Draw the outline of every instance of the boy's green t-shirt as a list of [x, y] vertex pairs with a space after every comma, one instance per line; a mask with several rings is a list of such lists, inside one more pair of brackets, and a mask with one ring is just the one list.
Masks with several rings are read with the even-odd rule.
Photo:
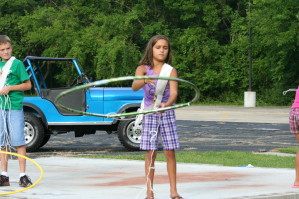
[[[20, 84], [29, 79], [28, 73], [27, 73], [24, 65], [22, 61], [15, 59], [13, 62], [6, 80], [6, 86], [12, 85], [16, 85]], [[5, 99], [3, 95], [0, 95], [1, 109], [20, 110], [24, 107], [23, 106], [22, 102], [24, 97], [24, 92], [22, 91], [11, 91], [7, 94], [9, 95], [10, 103], [5, 102]], [[0, 78], [1, 76], [1, 72], [3, 67], [6, 63], [7, 62], [2, 62], [2, 60], [0, 57]]]

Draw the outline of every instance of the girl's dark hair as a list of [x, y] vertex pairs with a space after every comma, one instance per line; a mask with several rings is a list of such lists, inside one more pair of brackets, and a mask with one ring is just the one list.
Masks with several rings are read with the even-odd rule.
[[166, 63], [171, 64], [172, 62], [172, 55], [170, 43], [168, 37], [167, 37], [163, 35], [154, 35], [149, 41], [146, 48], [145, 52], [144, 57], [140, 60], [139, 65], [149, 65], [152, 69], [154, 65], [153, 60], [153, 47], [157, 42], [158, 40], [163, 39], [167, 41], [168, 43], [168, 54], [165, 61]]

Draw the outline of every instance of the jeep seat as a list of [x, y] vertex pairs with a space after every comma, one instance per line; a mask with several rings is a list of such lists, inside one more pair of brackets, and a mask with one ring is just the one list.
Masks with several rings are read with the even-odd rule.
[[[70, 108], [81, 111], [86, 111], [86, 106], [85, 91], [86, 90], [82, 89], [71, 93], [67, 95], [62, 97], [59, 101], [59, 103], [69, 108]], [[81, 114], [80, 114], [72, 112], [62, 109], [58, 107], [54, 104], [54, 101], [59, 94], [64, 91], [68, 90], [70, 88], [56, 88], [52, 89], [41, 89], [42, 98], [46, 99], [52, 102], [55, 106], [59, 112], [60, 114], [68, 116], [74, 116], [83, 115]]]

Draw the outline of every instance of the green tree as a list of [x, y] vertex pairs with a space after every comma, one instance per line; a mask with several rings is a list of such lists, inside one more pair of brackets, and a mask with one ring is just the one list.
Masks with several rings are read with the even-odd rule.
[[[81, 62], [87, 74], [95, 80], [120, 76], [134, 75], [135, 70], [144, 51], [147, 41], [155, 34], [163, 34], [169, 36], [174, 52], [174, 66], [178, 71], [180, 78], [188, 80], [194, 83], [201, 89], [201, 101], [243, 102], [243, 93], [248, 89], [248, 28], [251, 23], [253, 36], [253, 90], [257, 91], [258, 102], [265, 102], [275, 104], [287, 104], [290, 102], [281, 96], [282, 91], [299, 84], [298, 75], [299, 71], [298, 62], [298, 0], [289, 1], [279, 0], [253, 0], [252, 13], [248, 12], [249, 0], [162, 0], [64, 0], [1, 0], [0, 5], [0, 34], [8, 34], [14, 42], [16, 56], [20, 58], [29, 55], [59, 57], [75, 57]], [[180, 101], [186, 101], [192, 97], [193, 91], [181, 84], [180, 89]], [[59, 78], [67, 77], [67, 70], [63, 70]]]
[[285, 104], [285, 98], [282, 97], [282, 91], [290, 88], [296, 87], [299, 83], [298, 76], [299, 74], [298, 59], [299, 50], [298, 45], [298, 27], [299, 17], [298, 13], [299, 9], [299, 1], [267, 0], [255, 0], [253, 6], [252, 14], [249, 18], [253, 27], [253, 44], [254, 60], [253, 64], [254, 80], [254, 84], [257, 91], [264, 94], [261, 98], [265, 101], [269, 101], [275, 104]]

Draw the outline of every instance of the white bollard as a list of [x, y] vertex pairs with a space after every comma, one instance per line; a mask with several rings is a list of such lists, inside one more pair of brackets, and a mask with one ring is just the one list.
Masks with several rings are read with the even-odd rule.
[[244, 92], [244, 107], [256, 107], [256, 92], [250, 91], [246, 91], [248, 92]]

